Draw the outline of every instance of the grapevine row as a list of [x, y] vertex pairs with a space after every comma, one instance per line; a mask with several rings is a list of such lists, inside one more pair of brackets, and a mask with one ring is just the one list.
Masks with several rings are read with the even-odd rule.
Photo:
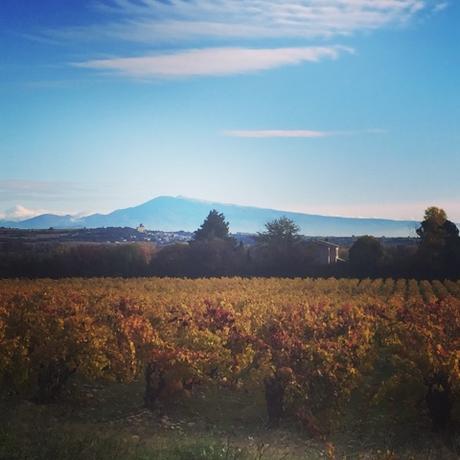
[[435, 429], [442, 430], [449, 426], [460, 394], [460, 304], [458, 283], [405, 280], [375, 280], [251, 279], [234, 278], [197, 280], [167, 279], [140, 279], [0, 281], [0, 377], [3, 389], [44, 403], [53, 400], [73, 376], [78, 375], [90, 380], [102, 379], [129, 382], [142, 377], [145, 382], [145, 404], [152, 409], [166, 399], [195, 391], [197, 387], [209, 385], [264, 392], [270, 425], [276, 426], [285, 415], [295, 417], [312, 434], [322, 436], [335, 425], [354, 392], [368, 393], [369, 400], [376, 404], [395, 403], [401, 407], [417, 407], [421, 399]]

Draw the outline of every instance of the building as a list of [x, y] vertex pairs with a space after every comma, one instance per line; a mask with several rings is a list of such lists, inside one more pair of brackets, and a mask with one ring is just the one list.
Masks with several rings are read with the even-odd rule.
[[145, 233], [146, 231], [146, 230], [145, 226], [141, 223], [136, 229], [139, 233]]
[[337, 263], [340, 259], [339, 258], [339, 249], [340, 247], [336, 244], [323, 240], [314, 240], [310, 242], [310, 249], [313, 263], [320, 265], [329, 265]]

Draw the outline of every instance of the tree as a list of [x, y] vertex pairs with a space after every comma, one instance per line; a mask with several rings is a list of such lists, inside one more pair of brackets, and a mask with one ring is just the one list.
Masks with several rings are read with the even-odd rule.
[[375, 275], [383, 258], [384, 253], [382, 245], [375, 237], [369, 236], [359, 237], [349, 250], [349, 261], [355, 271], [361, 275]]
[[264, 224], [267, 231], [258, 233], [256, 240], [258, 244], [253, 254], [255, 259], [256, 271], [261, 274], [275, 276], [292, 276], [298, 273], [302, 263], [303, 258], [301, 248], [302, 238], [299, 233], [300, 227], [295, 222], [284, 216]]
[[451, 239], [459, 236], [459, 231], [455, 224], [447, 219], [446, 213], [443, 209], [435, 207], [428, 207], [425, 212], [424, 219], [420, 226], [416, 231], [418, 236], [421, 238], [421, 242], [425, 244], [441, 244], [445, 240]]
[[417, 255], [417, 261], [419, 269], [421, 268], [423, 275], [431, 277], [436, 276], [442, 277], [451, 276], [457, 276], [460, 272], [460, 241], [459, 230], [455, 224], [447, 219], [446, 213], [443, 209], [435, 207], [429, 207], [425, 212], [424, 219], [419, 227], [416, 231], [420, 239], [420, 242]]
[[194, 241], [210, 241], [216, 239], [230, 240], [231, 238], [229, 234], [229, 223], [225, 221], [225, 216], [221, 213], [214, 209], [210, 211], [210, 212], [199, 229], [195, 232], [193, 237]]
[[266, 232], [258, 232], [257, 239], [258, 243], [264, 244], [269, 246], [290, 247], [302, 240], [299, 234], [301, 228], [292, 220], [284, 216], [282, 218], [276, 219], [265, 224]]
[[224, 276], [234, 276], [242, 272], [242, 261], [244, 261], [245, 250], [239, 246], [235, 245], [232, 238], [224, 239], [220, 238], [206, 241], [195, 241], [189, 248], [188, 275], [193, 277]]

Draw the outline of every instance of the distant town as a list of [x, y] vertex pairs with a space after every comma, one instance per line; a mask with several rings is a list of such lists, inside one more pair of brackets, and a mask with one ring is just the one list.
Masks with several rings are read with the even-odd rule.
[[[24, 244], [29, 245], [33, 244], [68, 243], [94, 243], [117, 244], [140, 242], [153, 243], [157, 248], [179, 243], [187, 243], [193, 239], [193, 232], [183, 231], [163, 231], [147, 229], [142, 223], [137, 228], [125, 227], [114, 227], [70, 229], [57, 229], [53, 228], [36, 230], [28, 230], [0, 227], [0, 247], [6, 248], [11, 245]], [[304, 236], [304, 240], [324, 240], [344, 248], [350, 248], [359, 236], [341, 237], [331, 236], [327, 237]], [[381, 237], [377, 238], [382, 245], [389, 247], [400, 246], [415, 246], [418, 238], [412, 237]], [[253, 246], [256, 242], [256, 234], [238, 232], [231, 235], [239, 242], [247, 246]]]

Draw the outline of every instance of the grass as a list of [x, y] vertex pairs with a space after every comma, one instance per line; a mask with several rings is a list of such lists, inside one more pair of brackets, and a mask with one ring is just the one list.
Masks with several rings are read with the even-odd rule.
[[34, 433], [29, 433], [27, 438], [6, 431], [0, 432], [0, 458], [7, 460], [27, 460], [31, 459], [42, 460], [58, 459], [63, 460], [148, 460], [152, 459], [163, 460], [244, 460], [254, 459], [258, 456], [242, 449], [234, 447], [229, 444], [221, 444], [211, 440], [207, 441], [202, 440], [189, 443], [181, 443], [177, 444], [171, 440], [170, 445], [145, 447], [134, 440], [120, 440], [113, 436], [108, 438], [100, 437], [93, 434], [81, 432], [45, 432], [40, 430]]
[[[328, 459], [327, 445], [323, 442], [311, 439], [292, 421], [287, 421], [277, 430], [267, 430], [263, 394], [250, 394], [214, 388], [205, 391], [196, 390], [192, 398], [171, 401], [152, 413], [142, 407], [143, 385], [139, 383], [128, 385], [87, 385], [83, 382], [75, 382], [57, 403], [44, 406], [9, 398], [0, 399], [0, 460], [202, 460], [255, 460]], [[454, 459], [459, 458], [454, 445], [447, 446], [444, 441], [430, 432], [428, 422], [422, 419], [410, 425], [379, 420], [379, 413], [365, 413], [358, 406], [355, 414], [347, 414], [342, 427], [328, 439], [334, 445], [337, 458], [372, 460], [412, 459], [417, 460]]]

